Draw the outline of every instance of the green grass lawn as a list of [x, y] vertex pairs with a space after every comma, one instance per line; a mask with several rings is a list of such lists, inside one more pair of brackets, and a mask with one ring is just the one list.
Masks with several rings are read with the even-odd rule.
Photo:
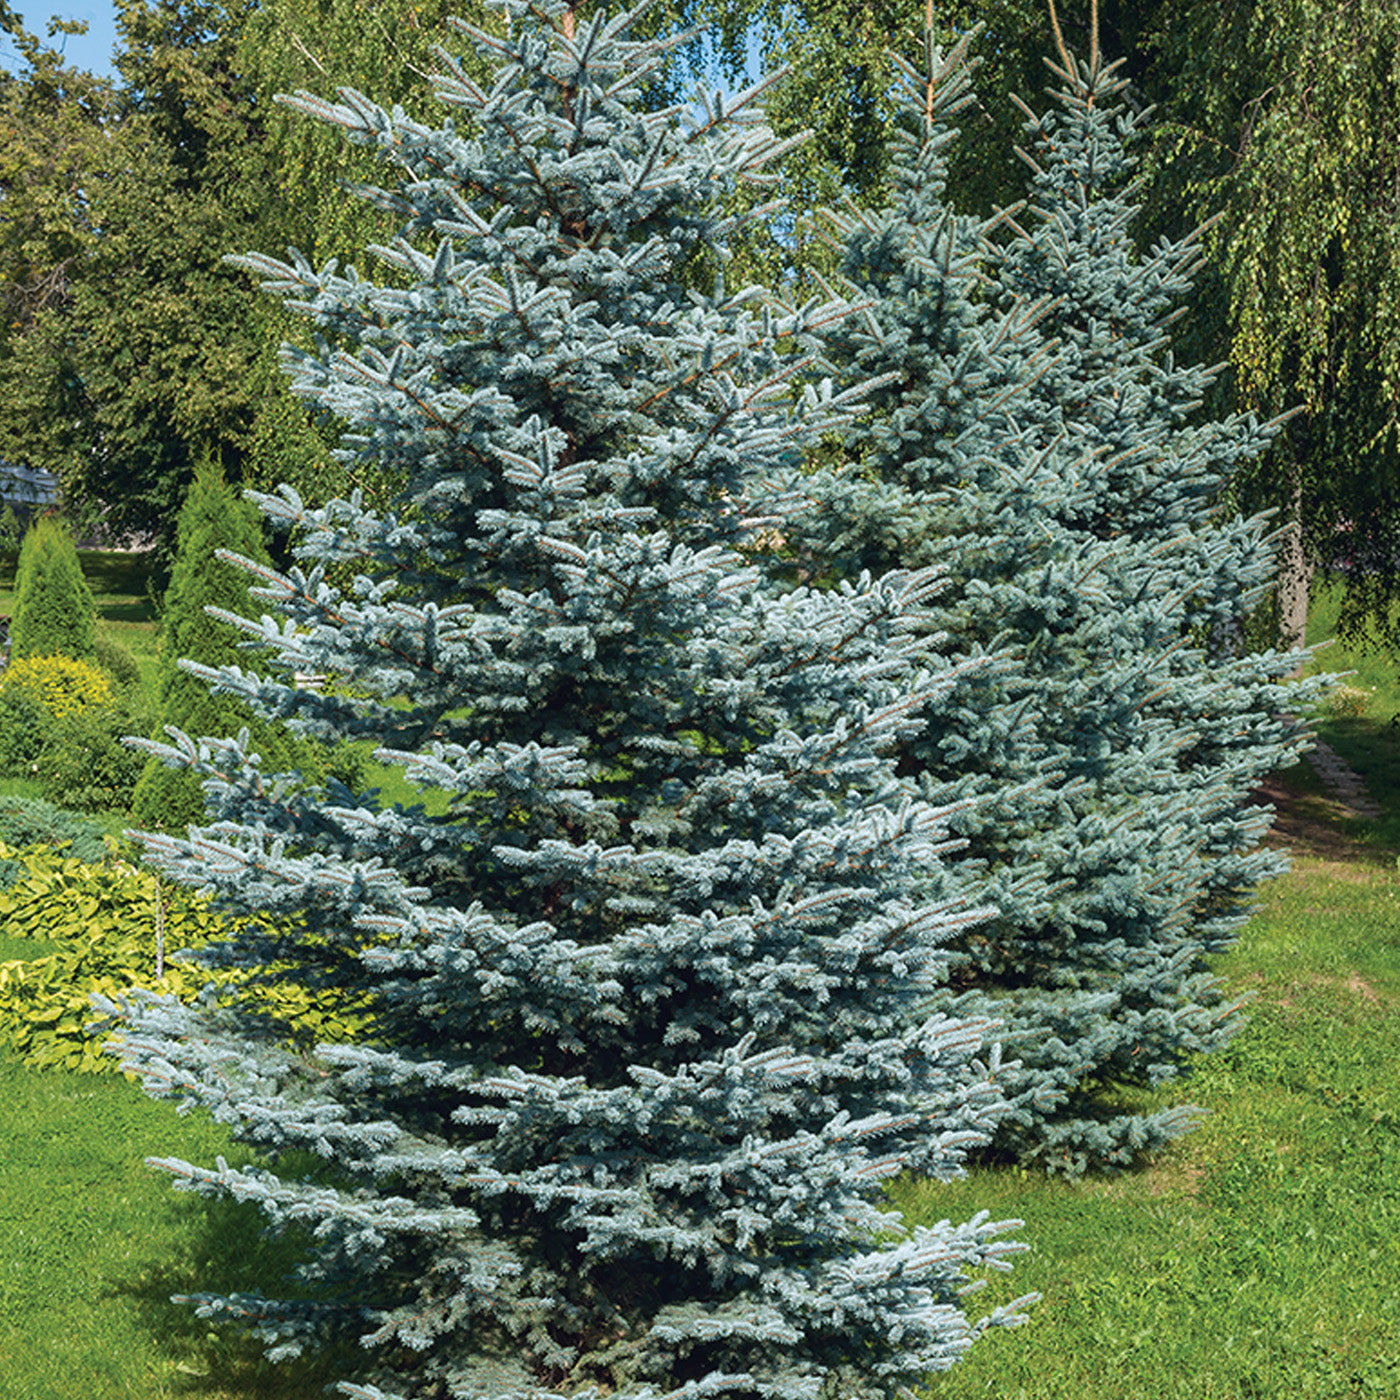
[[[1318, 717], [1318, 733], [1362, 773], [1384, 813], [1377, 821], [1346, 817], [1327, 797], [1311, 766], [1303, 763], [1279, 779], [1281, 842], [1294, 848], [1294, 870], [1265, 891], [1260, 912], [1216, 970], [1252, 1000], [1247, 1027], [1225, 1053], [1203, 1059], [1188, 1082], [1158, 1096], [1158, 1103], [1193, 1101], [1208, 1111], [1201, 1125], [1140, 1173], [1070, 1184], [1018, 1172], [979, 1171], [950, 1187], [898, 1181], [891, 1197], [914, 1224], [966, 1216], [979, 1209], [1027, 1222], [1017, 1233], [1033, 1250], [977, 1297], [985, 1309], [1031, 1290], [1045, 1295], [1022, 1330], [992, 1334], [925, 1392], [933, 1400], [1289, 1400], [1400, 1396], [1400, 1052], [1400, 726], [1400, 666], [1393, 655], [1333, 644], [1317, 654], [1309, 670], [1353, 671], [1348, 683], [1371, 691], [1363, 715]], [[1340, 597], [1324, 583], [1316, 592], [1308, 630], [1310, 644], [1334, 635]]]
[[1308, 644], [1328, 643], [1316, 655], [1308, 671], [1351, 672], [1346, 684], [1368, 692], [1364, 713], [1346, 716], [1322, 714], [1318, 722], [1319, 735], [1366, 778], [1371, 793], [1387, 810], [1380, 821], [1354, 821], [1345, 829], [1356, 839], [1381, 848], [1400, 848], [1400, 803], [1392, 803], [1389, 796], [1400, 790], [1400, 661], [1388, 650], [1351, 646], [1335, 638], [1341, 602], [1341, 587], [1323, 580], [1314, 584], [1307, 636]]
[[[927, 1386], [930, 1400], [1326, 1400], [1400, 1395], [1400, 1080], [1400, 875], [1376, 849], [1344, 840], [1300, 772], [1289, 777], [1293, 829], [1308, 852], [1266, 894], [1262, 911], [1218, 970], [1253, 1000], [1248, 1027], [1227, 1052], [1205, 1060], [1173, 1102], [1187, 1096], [1209, 1111], [1202, 1125], [1143, 1172], [1071, 1184], [1022, 1172], [979, 1172], [953, 1186], [899, 1181], [890, 1194], [913, 1223], [965, 1218], [980, 1209], [1027, 1222], [1018, 1233], [1033, 1249], [969, 1303], [978, 1311], [1032, 1289], [1045, 1295], [1025, 1328], [981, 1340], [965, 1362]], [[267, 1368], [254, 1352], [164, 1300], [180, 1290], [275, 1286], [287, 1263], [260, 1235], [252, 1214], [179, 1198], [141, 1159], [170, 1153], [207, 1163], [218, 1153], [246, 1161], [217, 1126], [144, 1100], [129, 1083], [28, 1070], [0, 1060], [0, 1397], [30, 1400], [184, 1396], [194, 1400], [312, 1400], [326, 1377]]]
[[176, 1156], [210, 1164], [219, 1152], [235, 1162], [248, 1160], [220, 1128], [203, 1118], [180, 1118], [123, 1079], [31, 1070], [0, 1056], [0, 1347], [0, 1394], [8, 1400], [148, 1400], [195, 1396], [205, 1400], [298, 1400], [323, 1395], [327, 1377], [305, 1366], [271, 1367], [254, 1347], [200, 1321], [190, 1308], [172, 1303], [171, 1294], [200, 1289], [243, 1290], [276, 1281], [289, 1267], [285, 1252], [263, 1239], [255, 1207], [207, 1203], [172, 1191], [167, 1177], [143, 1165], [147, 1155]]
[[1022, 1218], [1031, 1253], [976, 1300], [990, 1306], [1032, 1289], [1045, 1295], [1025, 1329], [992, 1334], [926, 1392], [938, 1400], [1240, 1400], [1322, 1400], [1400, 1395], [1400, 1139], [1400, 884], [1395, 869], [1354, 849], [1297, 859], [1295, 871], [1268, 890], [1262, 911], [1218, 968], [1234, 987], [1255, 994], [1247, 1027], [1226, 1052], [1207, 1059], [1169, 1102], [1189, 1098], [1209, 1111], [1202, 1125], [1140, 1173], [1072, 1184], [1016, 1173], [979, 1172], [949, 1188], [901, 1181], [891, 1194], [912, 1221], [928, 1223], [989, 1208], [997, 1218]]
[[[985, 1337], [965, 1361], [924, 1388], [930, 1400], [1363, 1400], [1400, 1394], [1400, 958], [1400, 784], [1400, 730], [1389, 724], [1400, 703], [1394, 660], [1331, 648], [1315, 664], [1361, 672], [1355, 681], [1374, 691], [1363, 715], [1320, 722], [1326, 738], [1363, 772], [1386, 813], [1375, 823], [1342, 818], [1305, 764], [1280, 777], [1281, 832], [1298, 853], [1293, 871], [1264, 892], [1261, 911], [1217, 970], [1252, 1001], [1247, 1029], [1159, 1101], [1199, 1103], [1205, 1120], [1144, 1171], [1072, 1184], [1020, 1171], [979, 1171], [951, 1186], [899, 1180], [890, 1197], [914, 1224], [966, 1218], [979, 1209], [1026, 1222], [1016, 1233], [1032, 1250], [968, 1301], [974, 1315], [1029, 1290], [1044, 1294], [1026, 1327]], [[144, 1157], [248, 1160], [221, 1128], [196, 1114], [182, 1119], [123, 1080], [31, 1070], [0, 1056], [0, 1400], [312, 1400], [334, 1372], [267, 1366], [256, 1350], [168, 1300], [177, 1291], [277, 1288], [291, 1261], [286, 1247], [263, 1239], [253, 1211], [179, 1196]], [[44, 947], [0, 936], [0, 958], [40, 954]], [[1325, 590], [1313, 615], [1318, 633], [1329, 628]], [[153, 619], [111, 619], [153, 632]]]

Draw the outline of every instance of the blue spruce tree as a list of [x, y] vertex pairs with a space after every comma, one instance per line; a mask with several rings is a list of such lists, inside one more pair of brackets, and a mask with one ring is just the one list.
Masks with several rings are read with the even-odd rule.
[[990, 878], [1000, 916], [961, 937], [946, 1009], [1000, 1019], [1020, 1066], [1001, 1079], [1013, 1108], [996, 1135], [997, 1150], [1066, 1174], [1127, 1164], [1186, 1128], [1188, 1108], [1140, 1109], [1134, 1097], [1177, 1076], [1196, 1053], [1220, 1048], [1239, 1025], [1238, 1008], [1204, 962], [1238, 930], [1259, 880], [1278, 867], [1259, 847], [1270, 813], [1248, 802], [1250, 787], [1301, 747], [1299, 727], [1278, 718], [1291, 658], [1256, 657], [1228, 667], [1204, 652], [1201, 637], [1250, 606], [1267, 585], [1271, 558], [1259, 522], [1217, 522], [1212, 505], [1231, 467], [1263, 447], [1270, 431], [1247, 421], [1192, 426], [1188, 420], [1202, 371], [1177, 371], [1162, 343], [1172, 300], [1187, 288], [1180, 250], [1140, 263], [1123, 233], [1128, 210], [1066, 174], [1070, 152], [1104, 181], [1122, 174], [1122, 150], [1107, 145], [1101, 112], [1080, 88], [1042, 164], [1036, 235], [1017, 236], [1013, 218], [969, 219], [944, 206], [944, 156], [968, 83], [961, 49], [943, 59], [931, 46], [925, 71], [899, 65], [901, 119], [887, 210], [831, 216], [847, 276], [869, 308], [830, 337], [851, 379], [887, 375], [867, 417], [848, 436], [852, 467], [813, 480], [815, 502], [801, 547], [845, 573], [861, 567], [945, 565], [954, 584], [928, 616], [955, 655], [998, 658], [949, 692], [902, 762], [932, 792], [992, 793], [953, 820]]
[[[149, 856], [177, 879], [212, 889], [231, 911], [264, 915], [209, 955], [248, 974], [343, 991], [369, 1018], [364, 1041], [299, 1053], [255, 999], [189, 1009], [148, 997], [130, 1007], [124, 1055], [152, 1093], [207, 1108], [267, 1158], [259, 1168], [163, 1163], [187, 1189], [257, 1201], [273, 1229], [305, 1231], [306, 1259], [288, 1296], [199, 1297], [203, 1314], [243, 1319], [279, 1358], [333, 1337], [359, 1338], [367, 1360], [340, 1388], [355, 1397], [886, 1396], [955, 1361], [984, 1326], [1018, 1321], [1017, 1305], [970, 1324], [960, 1298], [970, 1268], [1004, 1265], [1012, 1246], [986, 1217], [907, 1232], [878, 1208], [878, 1181], [907, 1166], [946, 1178], [996, 1127], [999, 1054], [975, 1060], [987, 1023], [930, 1010], [954, 931], [987, 916], [981, 884], [943, 861], [949, 811], [896, 779], [895, 756], [962, 673], [932, 656], [920, 628], [938, 577], [927, 570], [851, 577], [832, 590], [777, 590], [736, 552], [759, 529], [785, 528], [779, 483], [846, 408], [840, 397], [793, 387], [835, 305], [753, 309], [754, 297], [696, 290], [732, 230], [713, 210], [732, 180], [756, 177], [780, 147], [742, 108], [644, 114], [639, 99], [666, 46], [627, 40], [629, 16], [577, 25], [562, 4], [509, 2], [506, 38], [461, 26], [495, 68], [483, 88], [446, 57], [436, 90], [455, 118], [432, 130], [346, 91], [335, 105], [303, 94], [294, 104], [380, 149], [398, 184], [363, 193], [402, 215], [403, 236], [378, 252], [390, 281], [258, 257], [241, 260], [317, 324], [323, 349], [289, 356], [296, 391], [342, 419], [346, 458], [383, 466], [408, 484], [393, 515], [350, 499], [310, 508], [288, 490], [258, 499], [268, 517], [294, 531], [296, 564], [284, 572], [250, 564], [267, 618], [243, 623], [269, 674], [191, 667], [216, 687], [313, 735], [371, 740], [425, 795], [413, 808], [262, 774], [240, 738], [149, 747], [204, 776], [211, 820], [185, 837], [146, 836]], [[319, 1174], [277, 1171], [277, 1156], [297, 1149], [326, 1159]], [[330, 676], [324, 693], [294, 690], [296, 671]]]
[[1175, 757], [1179, 784], [1196, 789], [1203, 882], [1192, 919], [1194, 935], [1210, 950], [1228, 945], [1247, 915], [1259, 884], [1286, 867], [1282, 854], [1259, 846], [1274, 814], [1253, 797], [1268, 774], [1296, 760], [1308, 738], [1290, 711], [1309, 710], [1325, 680], [1284, 687], [1306, 658], [1297, 652], [1245, 651], [1243, 622], [1267, 599], [1277, 577], [1276, 537], [1267, 514], [1246, 519], [1225, 509], [1233, 477], [1266, 448], [1282, 421], [1259, 424], [1253, 415], [1201, 419], [1197, 412], [1220, 368], [1177, 364], [1170, 348], [1172, 323], [1187, 311], [1203, 230], [1140, 254], [1130, 237], [1138, 187], [1128, 147], [1150, 114], [1130, 112], [1121, 98], [1127, 84], [1100, 61], [1095, 34], [1087, 63], [1066, 50], [1057, 26], [1056, 110], [1038, 117], [1026, 107], [1033, 232], [1021, 228], [1000, 248], [995, 273], [1002, 302], [1047, 301], [1049, 310], [1036, 327], [1057, 352], [1032, 389], [1041, 434], [1064, 433], [1093, 465], [1092, 512], [1068, 523], [1081, 533], [1105, 540], [1130, 539], [1155, 549], [1156, 594], [1170, 602], [1143, 638], [1144, 649], [1186, 639], [1168, 658], [1172, 683], [1143, 708], [1185, 719], [1192, 739]]

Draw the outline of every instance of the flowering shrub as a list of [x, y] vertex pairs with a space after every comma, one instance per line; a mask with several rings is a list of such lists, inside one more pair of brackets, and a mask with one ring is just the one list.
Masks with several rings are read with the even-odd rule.
[[1350, 685], [1339, 685], [1328, 692], [1322, 707], [1324, 715], [1333, 719], [1358, 718], [1365, 716], [1373, 691]]

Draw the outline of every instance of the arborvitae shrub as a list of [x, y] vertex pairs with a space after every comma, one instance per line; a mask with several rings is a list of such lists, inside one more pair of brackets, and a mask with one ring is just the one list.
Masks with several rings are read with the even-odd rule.
[[17, 558], [21, 547], [23, 532], [12, 506], [6, 504], [0, 514], [0, 559], [9, 560]]
[[97, 665], [111, 680], [114, 686], [120, 690], [140, 685], [141, 673], [139, 662], [131, 651], [108, 634], [99, 626], [96, 634], [94, 659]]
[[96, 648], [96, 620], [94, 599], [83, 575], [74, 540], [66, 525], [55, 516], [40, 516], [25, 535], [16, 572], [14, 613], [11, 628], [11, 659], [55, 655], [93, 660]]
[[128, 733], [148, 729], [149, 709], [115, 705], [75, 713], [55, 723], [52, 732], [31, 767], [48, 800], [80, 812], [129, 811], [135, 789], [145, 765], [144, 756], [124, 742]]
[[[257, 510], [243, 499], [207, 464], [195, 477], [178, 520], [175, 563], [163, 603], [158, 676], [159, 719], [154, 736], [163, 740], [166, 724], [192, 734], [227, 737], [247, 728], [268, 772], [297, 767], [318, 773], [323, 769], [310, 745], [300, 745], [280, 727], [257, 718], [245, 703], [227, 695], [212, 696], [207, 685], [180, 668], [182, 659], [213, 667], [247, 660], [238, 632], [225, 621], [209, 616], [208, 607], [240, 615], [253, 609], [247, 574], [216, 556], [221, 549], [259, 563], [269, 562]], [[145, 757], [132, 801], [135, 821], [151, 829], [180, 830], [204, 817], [204, 795], [197, 775]]]

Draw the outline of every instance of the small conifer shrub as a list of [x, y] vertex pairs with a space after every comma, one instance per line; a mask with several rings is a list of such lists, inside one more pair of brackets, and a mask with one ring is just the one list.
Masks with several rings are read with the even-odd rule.
[[[783, 148], [740, 104], [647, 113], [641, 101], [666, 45], [629, 39], [630, 16], [579, 21], [557, 1], [511, 2], [504, 34], [462, 25], [494, 70], [483, 84], [448, 59], [436, 86], [454, 120], [432, 129], [350, 92], [296, 103], [380, 151], [393, 185], [368, 196], [400, 217], [402, 234], [376, 254], [386, 280], [258, 256], [242, 260], [314, 320], [323, 348], [289, 358], [298, 393], [341, 416], [346, 458], [402, 473], [406, 491], [391, 515], [351, 498], [312, 508], [288, 489], [258, 500], [294, 536], [295, 566], [254, 568], [264, 674], [232, 665], [200, 672], [221, 689], [315, 733], [373, 741], [447, 816], [334, 787], [322, 795], [263, 771], [244, 740], [176, 739], [154, 750], [207, 776], [210, 816], [190, 836], [145, 836], [148, 856], [182, 882], [210, 889], [231, 912], [276, 916], [283, 932], [246, 930], [201, 954], [212, 964], [355, 998], [370, 1014], [360, 1042], [291, 1055], [269, 1021], [142, 996], [131, 1005], [125, 1060], [153, 1093], [208, 1107], [259, 1150], [324, 1157], [321, 1173], [164, 1163], [186, 1188], [257, 1202], [274, 1231], [296, 1225], [309, 1242], [297, 1297], [200, 1295], [203, 1315], [244, 1321], [281, 1357], [328, 1338], [358, 1338], [363, 1364], [340, 1388], [360, 1400], [389, 1397], [889, 1397], [956, 1361], [986, 1325], [1018, 1320], [1017, 1306], [975, 1324], [963, 1312], [969, 1268], [1003, 1264], [1009, 1247], [986, 1216], [909, 1231], [880, 1208], [879, 1181], [907, 1166], [946, 1179], [995, 1127], [999, 1055], [978, 1055], [987, 1024], [923, 1012], [945, 971], [944, 941], [986, 916], [981, 883], [944, 859], [945, 807], [910, 792], [895, 772], [897, 749], [958, 674], [931, 654], [920, 628], [936, 575], [853, 576], [828, 592], [778, 590], [735, 549], [792, 505], [772, 489], [860, 397], [793, 390], [820, 328], [846, 305], [767, 306], [709, 276], [734, 233], [721, 199]], [[295, 673], [328, 675], [326, 688], [296, 690]]]
[[[101, 861], [107, 855], [103, 829], [97, 824], [40, 799], [0, 795], [0, 845], [18, 850], [41, 845], [63, 856], [89, 863]], [[16, 860], [7, 856], [0, 860], [0, 889], [13, 883], [24, 867]]]
[[22, 528], [12, 506], [6, 503], [0, 513], [0, 559], [12, 560], [17, 559], [21, 546], [23, 535]]
[[31, 657], [13, 662], [0, 677], [0, 772], [38, 779], [48, 800], [76, 811], [127, 810], [144, 761], [122, 741], [134, 724], [146, 728], [149, 712], [140, 691], [133, 687], [115, 690], [108, 674], [93, 664], [64, 656]]
[[132, 651], [99, 627], [96, 637], [95, 656], [96, 664], [109, 678], [117, 690], [126, 690], [139, 685], [141, 681], [140, 665]]
[[[207, 610], [246, 614], [252, 607], [247, 574], [218, 556], [221, 550], [264, 564], [268, 561], [257, 509], [243, 500], [212, 465], [206, 463], [194, 478], [177, 524], [176, 556], [163, 607], [158, 671], [159, 738], [168, 724], [198, 735], [229, 737], [244, 728], [270, 771], [294, 767], [302, 752], [283, 728], [259, 719], [245, 703], [229, 695], [212, 695], [207, 684], [180, 667], [181, 660], [214, 667], [242, 659], [239, 632]], [[204, 796], [196, 773], [170, 768], [151, 756], [145, 762], [133, 795], [133, 819], [151, 829], [180, 830], [204, 817]]]
[[94, 600], [83, 574], [73, 537], [65, 524], [55, 516], [45, 514], [36, 520], [25, 535], [16, 571], [14, 616], [11, 625], [11, 659], [56, 655], [94, 660], [96, 645], [96, 617]]
[[93, 663], [65, 655], [42, 655], [13, 660], [0, 677], [0, 697], [31, 701], [40, 706], [50, 720], [62, 720], [83, 711], [100, 708], [111, 701], [113, 692], [109, 677]]

